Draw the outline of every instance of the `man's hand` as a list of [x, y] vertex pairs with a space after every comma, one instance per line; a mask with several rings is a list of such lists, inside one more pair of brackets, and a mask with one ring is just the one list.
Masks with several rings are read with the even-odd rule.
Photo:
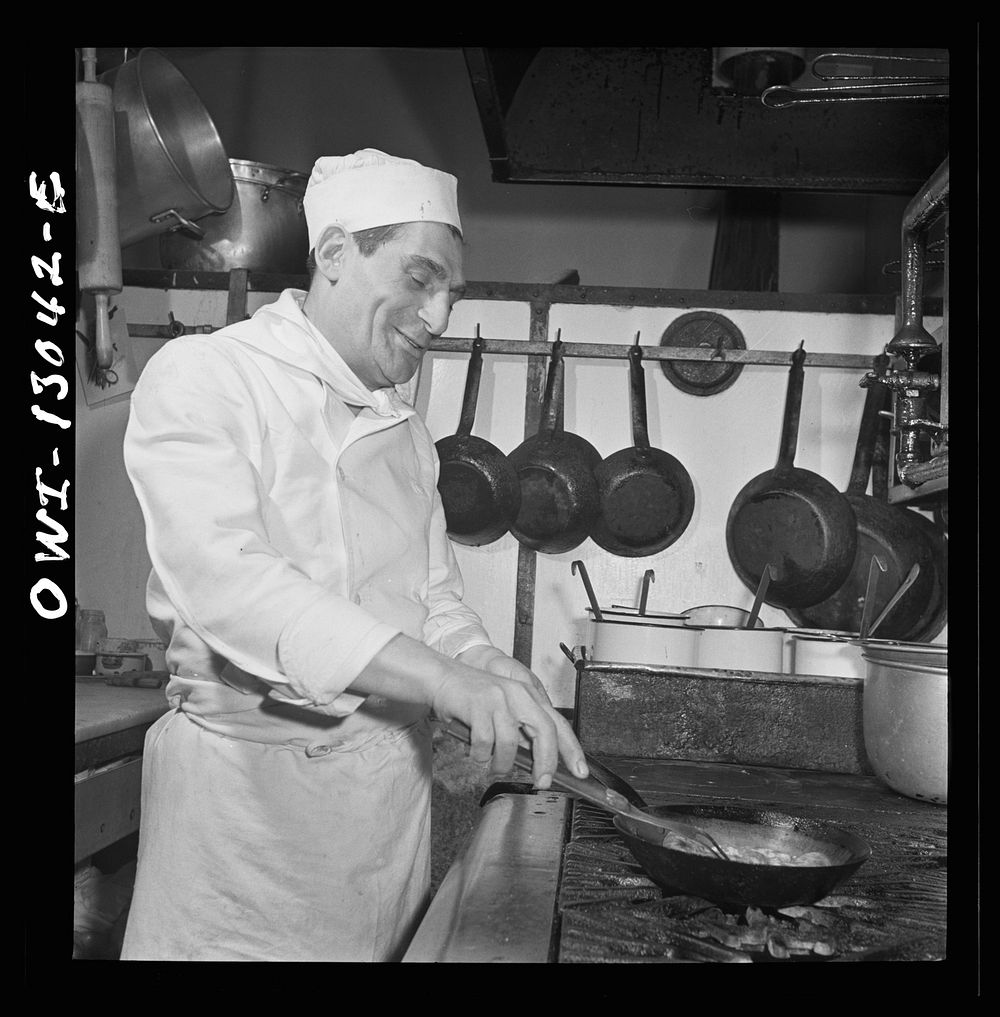
[[541, 681], [526, 667], [494, 646], [476, 645], [458, 655], [457, 659], [471, 666], [498, 676], [512, 679], [532, 687], [537, 692], [544, 702], [551, 706], [551, 700]]
[[482, 763], [492, 762], [491, 770], [499, 774], [511, 771], [519, 744], [530, 745], [533, 760], [532, 779], [538, 789], [548, 789], [561, 756], [569, 771], [584, 778], [588, 773], [583, 751], [568, 721], [553, 706], [540, 681], [529, 670], [493, 646], [475, 646], [461, 654], [459, 659], [449, 658], [400, 633], [382, 648], [347, 690], [359, 694], [377, 694], [403, 702], [426, 703], [442, 721], [461, 720], [471, 731], [471, 758]]
[[[504, 689], [503, 701], [492, 706], [481, 700], [482, 692], [446, 684], [434, 699], [435, 712], [444, 720], [456, 716], [464, 720], [460, 713], [447, 711], [449, 699], [469, 692], [483, 710], [480, 725], [470, 722], [472, 758], [480, 762], [493, 761], [492, 770], [500, 775], [512, 769], [518, 745], [530, 745], [533, 761], [532, 777], [536, 787], [547, 790], [561, 755], [570, 771], [580, 776], [587, 776], [587, 769], [583, 752], [568, 721], [555, 709], [542, 683], [528, 668], [493, 646], [478, 645], [463, 652], [457, 659], [480, 671], [516, 683], [516, 687]], [[520, 723], [511, 729], [507, 715], [512, 711]], [[529, 694], [527, 699], [521, 690]]]

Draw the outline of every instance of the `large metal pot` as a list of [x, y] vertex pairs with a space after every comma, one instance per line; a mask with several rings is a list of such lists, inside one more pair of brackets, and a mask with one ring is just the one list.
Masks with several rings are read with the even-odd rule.
[[940, 804], [947, 803], [948, 777], [948, 691], [947, 648], [918, 643], [874, 645], [868, 642], [862, 650], [867, 669], [863, 698], [863, 720], [864, 742], [868, 758], [876, 775], [892, 789], [905, 796]]
[[201, 228], [194, 223], [210, 213], [226, 211], [233, 201], [234, 185], [226, 155], [213, 121], [188, 80], [163, 54], [154, 49], [142, 49], [136, 57], [102, 74], [98, 80], [112, 87], [115, 122], [119, 231], [122, 248], [164, 232], [183, 227], [198, 235]]
[[302, 204], [309, 174], [252, 161], [228, 159], [236, 191], [235, 199], [227, 212], [209, 216], [198, 223], [205, 235], [198, 240], [177, 231], [160, 237], [160, 259], [164, 268], [175, 270], [224, 271], [240, 268], [277, 273], [303, 275], [307, 273], [308, 233]]

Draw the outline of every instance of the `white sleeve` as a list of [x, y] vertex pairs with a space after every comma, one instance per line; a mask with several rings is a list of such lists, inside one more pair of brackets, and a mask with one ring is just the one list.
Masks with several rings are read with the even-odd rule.
[[261, 511], [262, 483], [252, 455], [262, 439], [261, 426], [246, 379], [227, 354], [210, 343], [172, 341], [149, 360], [134, 391], [124, 445], [125, 464], [143, 514], [150, 557], [164, 589], [181, 618], [213, 650], [243, 670], [271, 684], [281, 697], [316, 705], [335, 715], [351, 713], [364, 699], [344, 691], [376, 653], [399, 632], [345, 597], [334, 594], [315, 582], [269, 543]]

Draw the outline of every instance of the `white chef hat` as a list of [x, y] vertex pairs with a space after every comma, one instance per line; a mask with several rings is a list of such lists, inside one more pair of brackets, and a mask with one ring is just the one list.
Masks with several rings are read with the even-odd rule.
[[374, 149], [364, 149], [345, 156], [320, 157], [315, 163], [303, 200], [310, 250], [314, 249], [323, 229], [337, 223], [350, 232], [398, 223], [429, 221], [449, 224], [461, 231], [457, 202], [457, 179], [452, 175], [423, 165], [413, 160], [395, 157]]

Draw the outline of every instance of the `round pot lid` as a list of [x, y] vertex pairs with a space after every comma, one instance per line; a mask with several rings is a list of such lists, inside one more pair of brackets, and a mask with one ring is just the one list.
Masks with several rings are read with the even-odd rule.
[[[680, 316], [667, 327], [659, 341], [663, 347], [707, 348], [720, 351], [746, 349], [745, 339], [737, 326], [723, 315], [706, 311], [694, 311]], [[678, 361], [660, 360], [660, 366], [669, 381], [676, 387], [689, 394], [707, 396], [722, 392], [733, 384], [743, 369], [743, 365], [738, 363], [715, 363], [704, 361]]]

